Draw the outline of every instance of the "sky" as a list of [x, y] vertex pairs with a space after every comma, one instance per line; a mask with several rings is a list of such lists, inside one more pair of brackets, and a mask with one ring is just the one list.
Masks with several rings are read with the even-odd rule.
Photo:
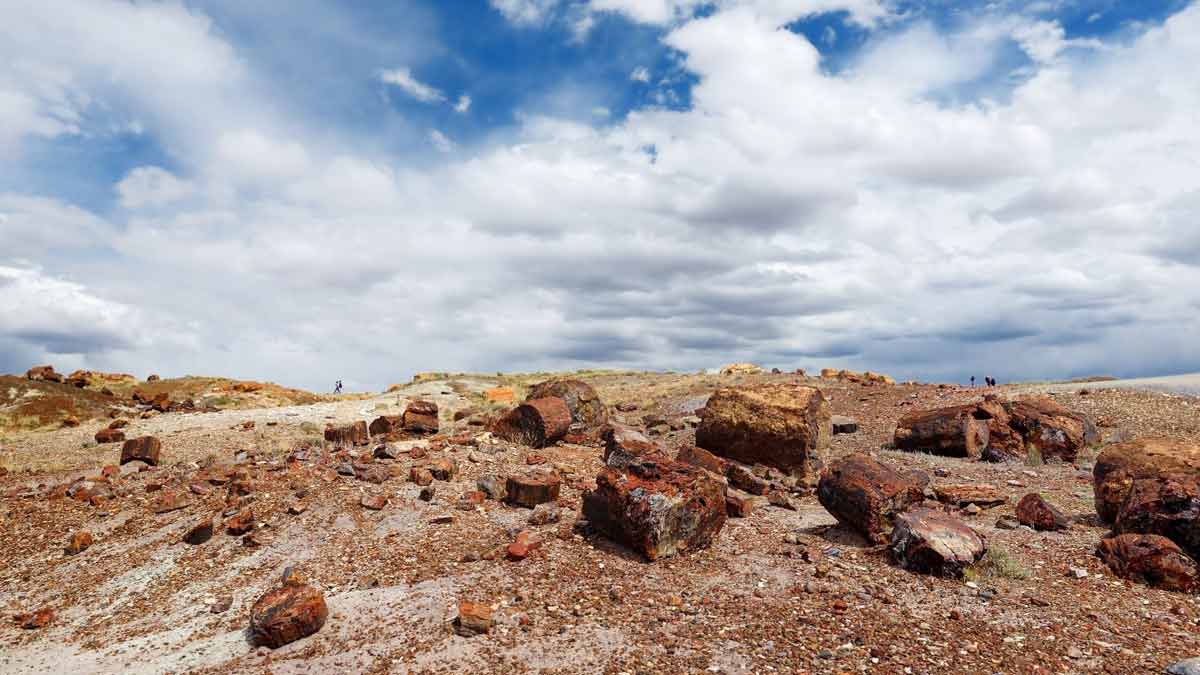
[[35, 364], [158, 375], [223, 375], [327, 391], [338, 378], [351, 390], [378, 390], [420, 371], [488, 372], [591, 368], [700, 369], [749, 360], [767, 367], [869, 369], [903, 379], [957, 381], [989, 375], [1005, 381], [1097, 375], [1138, 376], [1200, 371], [1200, 4], [1183, 0], [459, 0], [317, 1], [0, 0], [0, 372], [21, 372]]

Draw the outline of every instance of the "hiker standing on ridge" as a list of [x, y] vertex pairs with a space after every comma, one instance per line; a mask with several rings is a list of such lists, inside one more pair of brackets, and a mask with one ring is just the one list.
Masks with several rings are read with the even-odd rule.
[[975, 386], [975, 379], [976, 379], [974, 375], [973, 374], [970, 378], [971, 387], [974, 388]]
[[336, 394], [340, 394], [342, 391], [342, 381], [338, 379], [335, 383], [335, 388], [333, 393]]

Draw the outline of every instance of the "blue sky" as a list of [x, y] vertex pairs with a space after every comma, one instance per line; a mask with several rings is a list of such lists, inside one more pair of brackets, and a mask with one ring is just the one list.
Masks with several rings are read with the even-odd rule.
[[350, 2], [80, 2], [52, 8], [2, 2], [0, 41], [0, 235], [0, 282], [11, 290], [0, 324], [1, 370], [23, 370], [32, 359], [79, 367], [238, 374], [315, 387], [332, 378], [376, 388], [418, 370], [618, 366], [689, 369], [748, 359], [785, 367], [834, 365], [890, 371], [904, 377], [959, 379], [984, 370], [1009, 378], [1200, 370], [1200, 353], [1168, 326], [1200, 301], [1172, 290], [1197, 273], [1194, 74], [1199, 9], [1185, 0], [995, 0], [978, 2], [859, 0], [522, 0]]

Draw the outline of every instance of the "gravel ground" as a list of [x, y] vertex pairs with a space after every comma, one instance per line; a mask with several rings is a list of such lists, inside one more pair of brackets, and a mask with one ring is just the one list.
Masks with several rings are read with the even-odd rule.
[[[490, 501], [469, 511], [455, 505], [482, 474], [526, 471], [530, 449], [481, 441], [474, 446], [428, 444], [431, 458], [454, 458], [460, 470], [451, 482], [436, 481], [433, 501], [420, 502], [416, 485], [404, 481], [413, 460], [391, 461], [395, 477], [379, 486], [340, 475], [316, 458], [287, 464], [282, 459], [295, 443], [312, 435], [301, 424], [343, 423], [398, 412], [411, 397], [438, 400], [444, 426], [487, 382], [458, 383], [430, 382], [365, 400], [207, 414], [167, 414], [135, 422], [132, 431], [162, 437], [167, 466], [122, 480], [130, 494], [95, 507], [67, 498], [46, 498], [53, 486], [117, 461], [117, 447], [82, 448], [95, 429], [70, 429], [21, 437], [5, 448], [8, 457], [35, 457], [55, 470], [0, 476], [0, 615], [53, 606], [56, 622], [35, 632], [0, 623], [0, 672], [109, 672], [734, 673], [1153, 673], [1200, 652], [1200, 605], [1196, 597], [1154, 590], [1113, 578], [1092, 554], [1105, 529], [1095, 519], [1087, 457], [1074, 465], [989, 464], [883, 450], [899, 416], [911, 409], [976, 400], [982, 391], [938, 386], [862, 386], [813, 379], [833, 400], [833, 411], [859, 420], [859, 433], [835, 437], [830, 456], [865, 450], [901, 467], [944, 473], [935, 483], [989, 483], [1010, 500], [968, 520], [1014, 563], [1010, 571], [971, 582], [927, 578], [903, 571], [833, 520], [809, 494], [799, 497], [797, 512], [759, 504], [748, 519], [730, 519], [712, 548], [649, 564], [612, 543], [572, 530], [581, 496], [602, 465], [596, 444], [564, 445], [537, 451], [564, 475], [562, 522], [532, 527], [544, 542], [528, 559], [511, 563], [498, 554], [531, 512]], [[197, 496], [185, 509], [156, 515], [149, 506], [160, 493], [188, 488], [205, 456], [230, 464], [238, 451], [247, 451], [252, 492], [242, 500], [256, 512], [264, 545], [250, 548], [222, 531], [200, 547], [179, 543], [187, 528], [225, 508], [224, 489]], [[1106, 439], [1161, 433], [1200, 440], [1194, 398], [1086, 385], [1056, 398], [1099, 419]], [[326, 595], [331, 617], [320, 633], [273, 651], [251, 647], [246, 634], [249, 607], [288, 565], [297, 565]], [[607, 403], [637, 407], [620, 415], [636, 424], [645, 415], [679, 423], [719, 384], [797, 377], [622, 374], [591, 378]], [[1040, 492], [1075, 519], [1072, 529], [1057, 534], [994, 527], [1031, 490]], [[459, 599], [492, 603], [499, 623], [489, 635], [465, 639], [448, 630]], [[79, 556], [62, 554], [70, 531], [89, 529], [97, 542]], [[384, 494], [390, 503], [378, 512], [358, 505], [364, 494]], [[661, 438], [674, 446], [692, 441], [693, 431], [685, 427]], [[233, 602], [224, 613], [210, 613], [211, 602], [225, 595]], [[999, 387], [1001, 396], [1022, 396], [1029, 388]], [[252, 432], [233, 429], [247, 419], [257, 422]], [[1071, 567], [1087, 570], [1084, 578], [1067, 575]]]

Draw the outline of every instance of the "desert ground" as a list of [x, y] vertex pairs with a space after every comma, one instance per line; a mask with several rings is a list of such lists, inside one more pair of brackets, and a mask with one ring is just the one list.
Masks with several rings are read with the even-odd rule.
[[[987, 485], [1007, 501], [997, 506], [955, 509], [955, 515], [986, 539], [988, 554], [958, 579], [910, 571], [830, 514], [816, 498], [813, 479], [789, 485], [790, 509], [757, 496], [747, 517], [729, 517], [710, 545], [651, 561], [580, 523], [583, 498], [605, 466], [604, 442], [594, 433], [574, 433], [542, 449], [504, 440], [488, 429], [546, 375], [425, 375], [386, 393], [320, 396], [277, 387], [237, 392], [229, 380], [137, 380], [118, 389], [7, 378], [0, 454], [0, 673], [351, 673], [1157, 673], [1200, 654], [1200, 597], [1117, 577], [1094, 553], [1111, 528], [1098, 519], [1092, 490], [1095, 455], [1114, 442], [1159, 435], [1200, 443], [1199, 398], [1105, 382], [987, 387], [1001, 401], [1042, 394], [1096, 422], [1101, 438], [1069, 462], [1026, 459], [996, 463], [894, 449], [897, 421], [907, 412], [980, 401], [986, 389], [936, 384], [863, 382], [786, 373], [713, 374], [585, 372], [560, 375], [590, 383], [616, 422], [630, 425], [670, 452], [693, 444], [707, 398], [719, 388], [788, 383], [819, 388], [834, 415], [853, 418], [857, 431], [833, 435], [821, 458], [825, 467], [852, 453], [864, 453], [902, 472], [918, 471], [938, 485]], [[317, 632], [274, 649], [257, 643], [250, 629], [251, 607], [290, 569], [323, 595], [329, 616]], [[436, 403], [439, 431], [339, 449], [324, 430], [399, 415], [418, 400]], [[518, 475], [550, 468], [563, 478], [557, 501], [535, 510], [479, 496], [480, 477]], [[162, 443], [158, 465], [120, 464], [123, 444], [95, 442], [114, 419], [125, 419], [124, 438], [154, 436]], [[1037, 492], [1071, 520], [1066, 530], [1042, 531], [1012, 524], [1018, 500]], [[489, 629], [470, 637], [454, 627], [464, 601], [491, 608]], [[190, 396], [192, 409], [155, 410], [127, 398], [137, 388], [177, 401]], [[449, 479], [417, 485], [412, 469], [445, 460], [456, 467]], [[211, 538], [198, 545], [183, 541], [207, 517], [218, 523]], [[523, 529], [539, 544], [514, 557], [511, 545]], [[75, 534], [86, 530], [93, 543], [75, 554], [63, 551]], [[248, 532], [230, 534], [225, 525], [252, 511]], [[58, 396], [67, 414], [31, 405]], [[39, 625], [28, 616], [44, 608], [53, 616]]]

